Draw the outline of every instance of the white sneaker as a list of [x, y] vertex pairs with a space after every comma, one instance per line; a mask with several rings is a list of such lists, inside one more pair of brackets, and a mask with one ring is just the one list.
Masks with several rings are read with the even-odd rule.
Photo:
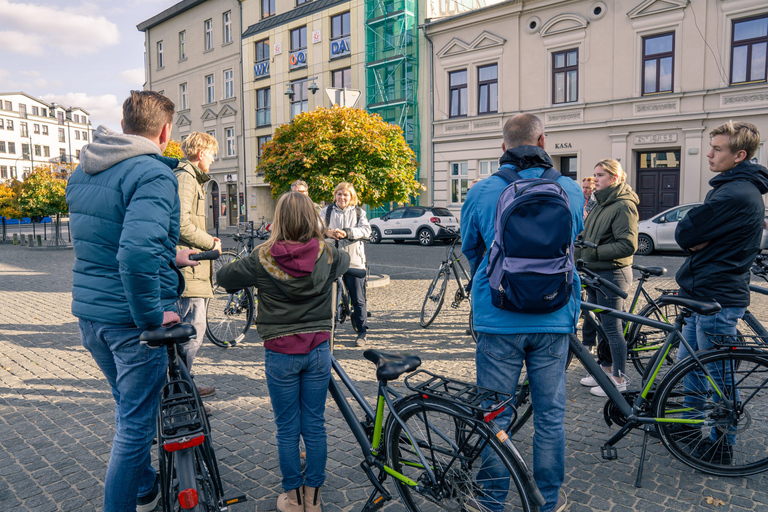
[[[621, 373], [620, 374], [623, 379], [623, 382], [617, 382], [616, 378], [612, 375], [610, 375], [612, 381], [619, 391], [622, 392], [626, 391], [629, 384], [629, 378], [625, 374]], [[607, 393], [601, 387], [597, 386], [590, 389], [590, 393], [595, 396], [602, 397], [607, 397]]]
[[586, 377], [580, 380], [580, 384], [587, 387], [594, 387], [598, 385], [597, 382], [591, 374]]

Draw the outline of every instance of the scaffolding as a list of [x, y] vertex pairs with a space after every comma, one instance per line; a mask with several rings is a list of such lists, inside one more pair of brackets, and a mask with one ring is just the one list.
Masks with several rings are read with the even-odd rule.
[[[366, 0], [366, 107], [368, 111], [379, 114], [385, 121], [400, 126], [403, 130], [405, 139], [420, 161], [420, 136], [417, 100], [418, 82], [418, 0]], [[418, 204], [417, 198], [413, 198], [414, 204]], [[418, 169], [415, 179], [419, 179]], [[372, 214], [382, 213], [375, 210]]]

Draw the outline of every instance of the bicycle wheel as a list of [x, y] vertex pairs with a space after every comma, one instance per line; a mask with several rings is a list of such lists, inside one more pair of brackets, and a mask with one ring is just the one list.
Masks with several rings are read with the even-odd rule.
[[213, 268], [212, 283], [215, 288], [216, 284], [216, 275], [219, 270], [225, 265], [234, 261], [238, 259], [237, 253], [233, 251], [223, 251], [217, 259], [212, 261]]
[[213, 286], [214, 298], [208, 301], [206, 316], [207, 323], [206, 334], [211, 341], [218, 346], [226, 348], [234, 346], [245, 338], [245, 334], [249, 329], [253, 318], [256, 300], [252, 291], [247, 288], [231, 294], [219, 286]]
[[[396, 479], [396, 487], [407, 509], [413, 512], [441, 511], [448, 510], [464, 511], [477, 510], [530, 511], [531, 507], [527, 494], [527, 488], [511, 453], [493, 434], [487, 424], [471, 420], [466, 412], [458, 410], [453, 404], [433, 399], [407, 400], [398, 406], [397, 412], [413, 437], [409, 438], [402, 426], [390, 415], [385, 432], [387, 459], [391, 468], [419, 484], [421, 491]], [[432, 485], [415, 451], [415, 445], [421, 451], [436, 477], [437, 489]], [[480, 457], [484, 447], [493, 456], [483, 464]], [[496, 490], [492, 497], [490, 489]], [[508, 492], [498, 490], [508, 488]]]
[[469, 324], [469, 330], [470, 334], [472, 337], [474, 342], [477, 343], [477, 337], [478, 337], [477, 333], [474, 328], [473, 319], [473, 313], [471, 308], [471, 304], [470, 303]]
[[429, 287], [421, 309], [420, 320], [420, 325], [425, 328], [433, 322], [440, 310], [444, 301], [448, 280], [450, 276], [450, 271], [449, 267], [441, 267], [436, 276]]
[[[628, 332], [627, 339], [627, 351], [628, 357], [639, 374], [643, 375], [646, 368], [664, 343], [668, 334], [666, 331], [637, 323], [633, 323]], [[673, 324], [679, 313], [679, 307], [671, 304], [657, 306], [653, 304], [648, 304], [637, 314], [643, 317], [665, 323]], [[674, 346], [667, 357], [665, 364], [667, 369], [671, 368], [677, 360], [677, 346]]]
[[[653, 404], [654, 415], [663, 421], [657, 425], [663, 443], [672, 454], [684, 463], [705, 473], [722, 476], [745, 476], [768, 470], [768, 354], [756, 351], [727, 349], [699, 352], [699, 357], [726, 398], [733, 403], [727, 407], [715, 392], [696, 362], [688, 357], [674, 368], [661, 383]], [[669, 422], [682, 419], [702, 419], [710, 425], [702, 427]]]

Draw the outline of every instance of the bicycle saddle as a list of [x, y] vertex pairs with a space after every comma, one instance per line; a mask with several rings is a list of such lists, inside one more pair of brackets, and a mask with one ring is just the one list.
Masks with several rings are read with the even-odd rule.
[[646, 273], [650, 275], [656, 276], [660, 276], [666, 274], [667, 269], [663, 267], [649, 267], [633, 264], [632, 268], [641, 272], [642, 273]]
[[365, 358], [377, 365], [376, 376], [378, 380], [396, 380], [404, 373], [413, 371], [420, 366], [421, 360], [418, 356], [407, 354], [390, 354], [372, 349], [366, 349], [363, 354]]
[[656, 299], [657, 303], [661, 305], [669, 304], [684, 307], [698, 314], [705, 315], [710, 315], [719, 312], [721, 308], [720, 304], [713, 300], [706, 301], [680, 297], [676, 295], [663, 295]]
[[196, 330], [192, 324], [186, 323], [179, 323], [167, 328], [161, 326], [154, 329], [143, 331], [140, 336], [140, 341], [152, 348], [155, 348], [177, 342], [184, 343], [188, 341], [192, 338], [196, 337]]

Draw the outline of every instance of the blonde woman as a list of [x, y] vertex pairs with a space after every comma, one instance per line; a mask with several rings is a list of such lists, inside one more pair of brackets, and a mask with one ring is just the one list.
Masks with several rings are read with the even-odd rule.
[[[626, 292], [632, 283], [631, 267], [637, 244], [639, 218], [637, 208], [640, 201], [626, 181], [626, 175], [618, 161], [611, 159], [599, 161], [594, 169], [595, 200], [596, 204], [585, 220], [583, 235], [584, 240], [596, 244], [598, 249], [586, 248], [576, 250], [575, 256], [585, 261], [588, 267]], [[598, 340], [598, 361], [621, 391], [626, 390], [628, 382], [624, 374], [627, 355], [627, 347], [623, 336], [619, 319], [601, 314], [601, 322], [609, 339], [605, 348], [605, 340]], [[588, 290], [588, 301], [621, 310], [624, 300], [606, 289], [605, 296]], [[591, 387], [590, 392], [597, 396], [607, 396], [591, 375], [580, 380], [582, 385]], [[583, 332], [585, 345], [594, 344], [596, 334], [589, 323]]]
[[356, 346], [361, 347], [367, 343], [367, 313], [365, 293], [366, 259], [364, 241], [370, 238], [371, 228], [364, 211], [358, 204], [358, 197], [353, 185], [344, 181], [337, 185], [334, 191], [334, 203], [323, 208], [321, 212], [321, 216], [326, 224], [325, 236], [335, 241], [336, 247], [350, 255], [350, 267], [343, 277], [346, 286], [349, 291], [353, 308], [352, 315], [357, 331]]
[[[277, 429], [278, 454], [284, 492], [278, 497], [277, 509], [282, 512], [320, 512], [320, 487], [324, 484], [327, 447], [324, 413], [331, 368], [329, 342], [332, 325], [332, 284], [349, 266], [349, 256], [324, 240], [320, 219], [312, 201], [300, 192], [289, 192], [281, 197], [277, 204], [270, 239], [247, 257], [224, 266], [217, 274], [217, 283], [229, 290], [255, 286], [258, 290], [257, 330], [265, 345], [265, 373]], [[299, 446], [300, 436], [304, 441], [306, 452], [306, 470], [302, 473]]]

